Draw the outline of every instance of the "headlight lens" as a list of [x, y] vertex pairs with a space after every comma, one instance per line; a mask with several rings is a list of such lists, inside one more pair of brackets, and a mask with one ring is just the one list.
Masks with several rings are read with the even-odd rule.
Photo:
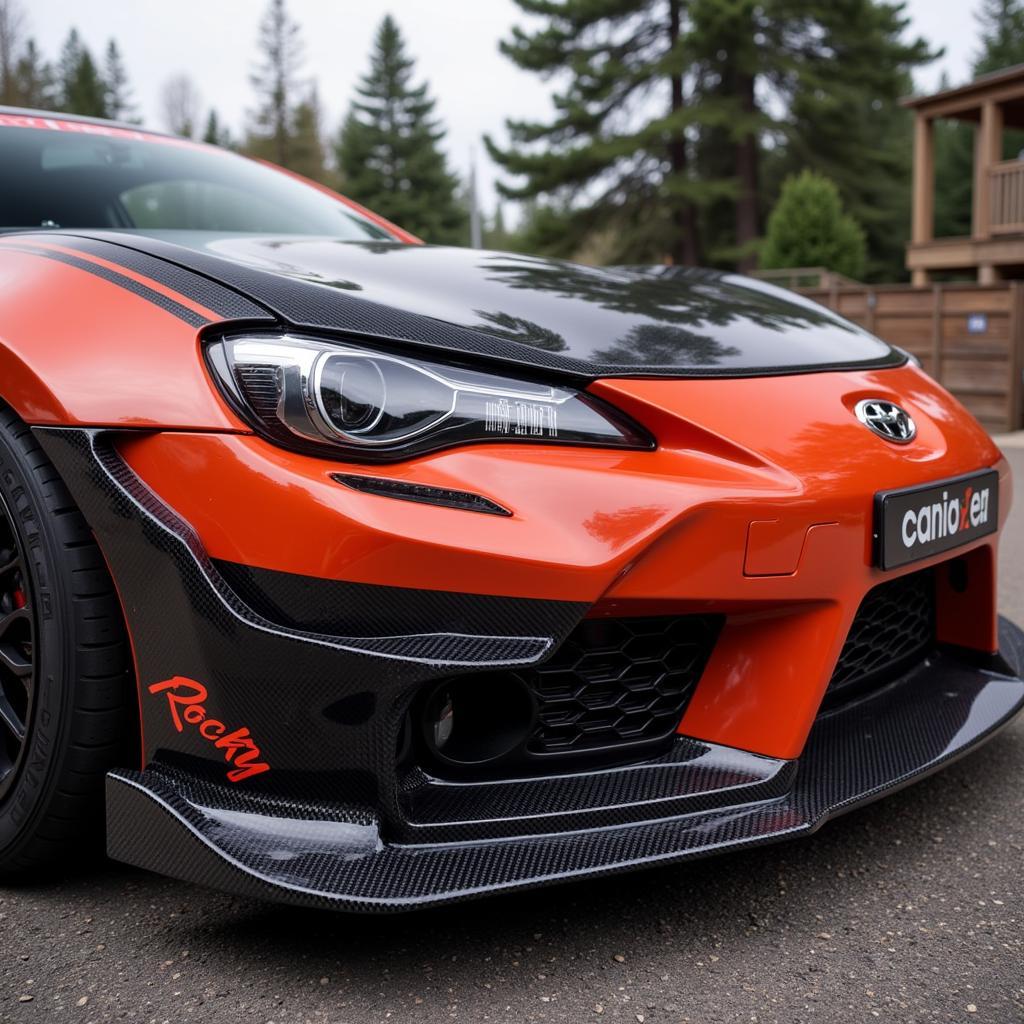
[[290, 447], [343, 450], [347, 458], [388, 461], [452, 445], [485, 441], [527, 442], [641, 449], [654, 448], [653, 439], [623, 414], [586, 393], [375, 351], [347, 342], [334, 343], [296, 337], [223, 337], [207, 346], [207, 357], [215, 376], [234, 405], [261, 432]]

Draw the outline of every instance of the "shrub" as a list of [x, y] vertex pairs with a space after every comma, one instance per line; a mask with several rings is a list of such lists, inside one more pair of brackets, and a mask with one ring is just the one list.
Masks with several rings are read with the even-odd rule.
[[761, 250], [761, 266], [765, 268], [780, 268], [820, 266], [856, 279], [864, 273], [866, 249], [864, 232], [852, 216], [844, 213], [838, 189], [832, 180], [806, 169], [798, 175], [786, 178], [779, 198], [768, 220], [766, 237]]

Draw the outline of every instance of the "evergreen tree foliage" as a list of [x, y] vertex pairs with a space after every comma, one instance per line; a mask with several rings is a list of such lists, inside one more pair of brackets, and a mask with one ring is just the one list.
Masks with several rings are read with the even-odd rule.
[[762, 5], [754, 0], [690, 0], [687, 47], [696, 62], [691, 102], [695, 113], [695, 166], [700, 181], [719, 185], [700, 202], [704, 261], [750, 269], [756, 262], [756, 241], [761, 232], [760, 191], [762, 137], [775, 126], [775, 120], [762, 109], [756, 92], [767, 85], [777, 91], [785, 84], [791, 56], [786, 51], [786, 26], [780, 22], [771, 4]]
[[974, 160], [974, 129], [972, 125], [956, 121], [939, 120], [934, 123], [934, 235], [939, 238], [971, 235]]
[[257, 92], [259, 103], [253, 116], [246, 147], [251, 154], [274, 162], [284, 167], [292, 166], [297, 101], [296, 96], [299, 89], [298, 75], [303, 59], [303, 47], [299, 34], [299, 26], [289, 16], [283, 0], [271, 0], [260, 25], [258, 43], [262, 59], [250, 79]]
[[135, 116], [134, 102], [131, 95], [127, 73], [122, 56], [115, 40], [111, 39], [108, 44], [105, 56], [104, 77], [106, 92], [105, 106], [109, 117], [121, 120], [133, 120]]
[[52, 107], [55, 101], [53, 93], [53, 72], [42, 56], [34, 39], [29, 38], [22, 43], [26, 21], [24, 10], [18, 0], [0, 0], [0, 104], [40, 109]]
[[[621, 238], [618, 254], [623, 262], [646, 261], [666, 253], [677, 262], [694, 263], [700, 258], [696, 206], [710, 198], [708, 183], [698, 180], [692, 169], [692, 139], [687, 135], [697, 116], [689, 101], [687, 73], [694, 60], [686, 40], [682, 0], [515, 0], [522, 12], [544, 19], [533, 32], [516, 26], [500, 51], [525, 70], [566, 82], [553, 97], [554, 115], [550, 121], [506, 121], [511, 146], [502, 148], [490, 136], [484, 139], [491, 157], [521, 182], [500, 184], [501, 194], [512, 199], [544, 198], [546, 212], [538, 226], [555, 254], [571, 256], [589, 234], [612, 226]], [[666, 100], [654, 102], [660, 89]]]
[[[485, 224], [483, 235], [484, 247], [488, 249], [531, 254], [551, 249], [550, 231], [557, 231], [563, 223], [563, 211], [553, 209], [538, 201], [531, 199], [518, 205], [518, 221], [514, 228], [509, 226], [505, 214], [505, 206], [499, 202], [491, 221]], [[575, 256], [579, 259], [581, 254], [577, 252]]]
[[53, 69], [42, 57], [34, 39], [28, 39], [15, 67], [14, 90], [11, 102], [17, 105], [35, 109], [50, 109], [55, 105]]
[[825, 4], [817, 20], [829, 39], [830, 59], [819, 60], [802, 72], [792, 96], [787, 128], [787, 172], [809, 168], [831, 179], [837, 185], [844, 206], [865, 231], [869, 256], [865, 271], [868, 280], [895, 280], [904, 275], [905, 244], [909, 236], [912, 153], [912, 116], [897, 101], [914, 91], [909, 69], [937, 57], [922, 39], [905, 42], [909, 21], [902, 5], [874, 0], [848, 0]]
[[231, 134], [226, 125], [222, 125], [216, 110], [211, 108], [208, 115], [202, 138], [203, 142], [225, 148], [233, 148]]
[[[935, 214], [934, 229], [936, 237], [967, 236], [971, 234], [975, 126], [963, 122], [938, 120], [934, 126], [935, 195]], [[1010, 66], [1024, 63], [1024, 0], [983, 0], [977, 16], [981, 44], [973, 65], [974, 76], [995, 72]], [[1012, 160], [1024, 147], [1024, 132], [1007, 128], [1003, 134], [1003, 158]], [[939, 89], [949, 88], [951, 84], [944, 77]]]
[[16, 73], [25, 19], [24, 12], [17, 0], [0, 0], [0, 104], [15, 105], [20, 104], [20, 94], [16, 78]]
[[865, 263], [865, 235], [854, 218], [843, 211], [839, 190], [833, 181], [808, 170], [785, 180], [779, 199], [768, 220], [767, 231], [761, 254], [761, 263], [765, 268], [823, 267], [855, 279], [862, 277]]
[[130, 119], [134, 111], [127, 75], [119, 48], [112, 38], [108, 44], [103, 69], [99, 66], [75, 29], [70, 30], [62, 47], [56, 69], [45, 60], [34, 39], [28, 38], [22, 46], [21, 29], [24, 23], [23, 12], [15, 0], [0, 0], [0, 103], [39, 109], [54, 109], [90, 116]]
[[62, 48], [58, 66], [58, 101], [62, 111], [101, 118], [109, 116], [107, 105], [107, 85], [91, 53], [83, 43], [76, 29], [72, 28]]
[[[933, 125], [934, 167], [934, 235], [939, 238], [971, 235], [974, 159], [974, 127], [970, 124], [958, 121], [938, 119]], [[948, 76], [943, 72], [938, 89], [942, 91], [951, 87]]]
[[315, 181], [326, 182], [327, 178], [325, 149], [321, 126], [321, 114], [318, 94], [315, 88], [310, 91], [309, 95], [296, 106], [294, 120], [294, 136], [292, 142], [289, 168]]
[[[869, 0], [515, 0], [521, 10], [542, 20], [535, 30], [516, 28], [501, 50], [520, 67], [565, 82], [554, 97], [554, 117], [546, 122], [507, 122], [511, 145], [505, 148], [488, 139], [490, 153], [517, 181], [500, 189], [509, 198], [544, 197], [566, 211], [554, 251], [570, 256], [589, 233], [614, 228], [617, 260], [692, 263], [703, 257], [750, 266], [760, 227], [766, 156], [794, 141], [806, 163], [828, 147], [811, 139], [823, 116], [828, 137], [845, 143], [843, 189], [850, 188], [850, 202], [871, 213], [879, 197], [863, 198], [882, 174], [896, 174], [888, 205], [901, 187], [909, 190], [908, 143], [899, 151], [896, 101], [910, 69], [933, 58], [922, 39], [903, 40], [907, 22], [901, 3]], [[856, 143], [840, 138], [847, 119], [857, 116]], [[878, 244], [890, 244], [880, 228], [871, 235]], [[876, 154], [879, 133], [886, 135], [887, 145]]]
[[[1024, 0], [983, 0], [978, 19], [981, 41], [981, 49], [975, 61], [974, 72], [976, 76], [993, 72], [1024, 63]], [[1024, 148], [1024, 131], [1017, 129], [1004, 131], [1003, 144], [1003, 159], [1014, 159]]]
[[508, 251], [512, 248], [512, 233], [507, 229], [503, 207], [500, 203], [495, 208], [493, 216], [485, 221], [483, 229], [483, 244], [485, 249]]
[[974, 65], [974, 72], [976, 76], [1024, 63], [1024, 2], [1020, 0], [983, 0], [978, 16], [981, 49]]
[[388, 15], [381, 23], [376, 36], [370, 68], [357, 85], [358, 99], [352, 102], [336, 145], [337, 159], [347, 194], [432, 243], [466, 244], [467, 238], [467, 211], [457, 198], [458, 179], [448, 170], [441, 144], [445, 133], [434, 115], [435, 102], [428, 94], [428, 84], [413, 85], [414, 61], [407, 53], [396, 22]]

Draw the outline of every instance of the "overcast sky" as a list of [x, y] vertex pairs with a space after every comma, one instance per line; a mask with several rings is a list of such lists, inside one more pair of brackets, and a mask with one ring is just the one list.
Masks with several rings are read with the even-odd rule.
[[[318, 80], [326, 127], [333, 134], [347, 106], [356, 79], [365, 69], [374, 32], [383, 14], [390, 12], [400, 25], [421, 77], [426, 77], [438, 102], [438, 112], [449, 130], [447, 145], [453, 168], [465, 175], [472, 146], [476, 146], [482, 205], [489, 210], [494, 202], [493, 181], [496, 173], [478, 141], [486, 131], [502, 135], [503, 117], [544, 117], [548, 110], [548, 87], [536, 76], [521, 72], [497, 52], [497, 43], [522, 16], [511, 0], [390, 0], [386, 3], [347, 3], [336, 0], [288, 0], [288, 9], [300, 25], [306, 49], [306, 72]], [[238, 135], [242, 131], [246, 109], [254, 104], [249, 76], [263, 0], [28, 0], [29, 29], [49, 58], [55, 57], [69, 29], [76, 26], [89, 47], [99, 54], [114, 35], [125, 57], [139, 111], [147, 125], [162, 128], [159, 97], [162, 83], [173, 74], [186, 73], [196, 81], [205, 107], [214, 106]], [[909, 0], [913, 30], [947, 52], [943, 58], [918, 74], [919, 90], [933, 89], [944, 70], [954, 83], [965, 79], [978, 42], [974, 16], [979, 0]]]

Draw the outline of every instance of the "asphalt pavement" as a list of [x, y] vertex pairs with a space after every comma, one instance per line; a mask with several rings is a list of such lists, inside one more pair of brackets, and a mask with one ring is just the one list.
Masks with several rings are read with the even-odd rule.
[[[684, 865], [405, 916], [357, 917], [284, 909], [219, 895], [115, 865], [0, 892], [0, 1021], [277, 1022], [618, 1022], [633, 1024], [915, 1021], [1024, 1022], [1024, 719], [984, 748], [929, 780], [833, 822], [808, 839]], [[1002, 545], [1002, 611], [1024, 623], [1024, 497], [1019, 499]], [[1007, 448], [1018, 480], [1024, 482], [1024, 448]]]

